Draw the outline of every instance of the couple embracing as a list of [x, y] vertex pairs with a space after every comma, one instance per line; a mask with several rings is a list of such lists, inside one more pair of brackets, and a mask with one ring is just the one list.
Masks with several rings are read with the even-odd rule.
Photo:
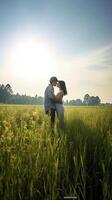
[[[64, 128], [64, 112], [63, 99], [64, 95], [68, 94], [67, 93], [67, 91], [66, 87], [65, 82], [61, 80], [61, 81], [59, 80], [55, 77], [51, 77], [50, 79], [50, 83], [45, 90], [44, 99], [44, 101], [45, 113], [49, 115], [50, 116], [51, 124], [51, 129], [54, 130], [55, 116], [55, 114], [56, 112], [59, 120], [59, 124], [60, 128]], [[54, 87], [58, 87], [59, 89], [58, 93], [55, 96], [54, 91]]]

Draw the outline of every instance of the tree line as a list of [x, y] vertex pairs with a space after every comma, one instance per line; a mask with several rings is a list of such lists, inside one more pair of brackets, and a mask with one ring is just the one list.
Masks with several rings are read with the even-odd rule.
[[42, 105], [44, 101], [44, 98], [40, 96], [35, 95], [35, 97], [33, 97], [26, 95], [20, 95], [19, 93], [15, 94], [14, 94], [11, 86], [10, 84], [2, 85], [4, 84], [0, 85], [0, 103], [15, 104], [27, 104]]
[[100, 100], [99, 96], [90, 96], [89, 94], [85, 94], [84, 99], [83, 100], [79, 99], [73, 100], [75, 99], [71, 100], [67, 101], [69, 100], [66, 100], [65, 105], [100, 105], [101, 103], [101, 98]]
[[[15, 104], [28, 104], [39, 105], [43, 105], [44, 101], [44, 99], [42, 96], [38, 96], [36, 93], [35, 97], [33, 97], [26, 95], [20, 95], [19, 93], [15, 94], [13, 92], [12, 88], [10, 84], [5, 84], [7, 85], [2, 84], [1, 86], [0, 84], [0, 103]], [[89, 105], [87, 106], [92, 105], [101, 105], [101, 98], [100, 100], [99, 96], [90, 96], [89, 94], [85, 94], [83, 100], [79, 99], [67, 100], [64, 102], [64, 105]], [[108, 103], [108, 105], [112, 105], [110, 104]]]

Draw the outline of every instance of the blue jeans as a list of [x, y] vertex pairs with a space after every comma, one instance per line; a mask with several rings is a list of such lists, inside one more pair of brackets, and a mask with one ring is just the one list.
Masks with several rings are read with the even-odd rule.
[[60, 128], [63, 128], [64, 124], [64, 108], [63, 104], [60, 104], [56, 103], [55, 107], [56, 105], [56, 110], [59, 121]]

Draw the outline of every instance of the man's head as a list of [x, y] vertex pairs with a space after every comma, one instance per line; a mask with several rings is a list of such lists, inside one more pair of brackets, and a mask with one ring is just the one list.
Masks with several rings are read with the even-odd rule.
[[50, 80], [50, 84], [51, 82], [52, 86], [56, 86], [58, 81], [59, 80], [55, 77], [51, 77]]

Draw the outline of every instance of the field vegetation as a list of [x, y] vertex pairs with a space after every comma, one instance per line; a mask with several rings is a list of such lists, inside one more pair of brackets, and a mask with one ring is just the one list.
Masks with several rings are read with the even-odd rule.
[[80, 200], [112, 200], [112, 107], [100, 106], [95, 106], [91, 107], [87, 106], [79, 107], [65, 107], [65, 126], [64, 130], [59, 130], [58, 123], [58, 119], [56, 122], [54, 137], [51, 133], [50, 128], [49, 118], [44, 114], [42, 106], [26, 106], [0, 105], [0, 200], [60, 200], [64, 199], [64, 196], [76, 196]]

